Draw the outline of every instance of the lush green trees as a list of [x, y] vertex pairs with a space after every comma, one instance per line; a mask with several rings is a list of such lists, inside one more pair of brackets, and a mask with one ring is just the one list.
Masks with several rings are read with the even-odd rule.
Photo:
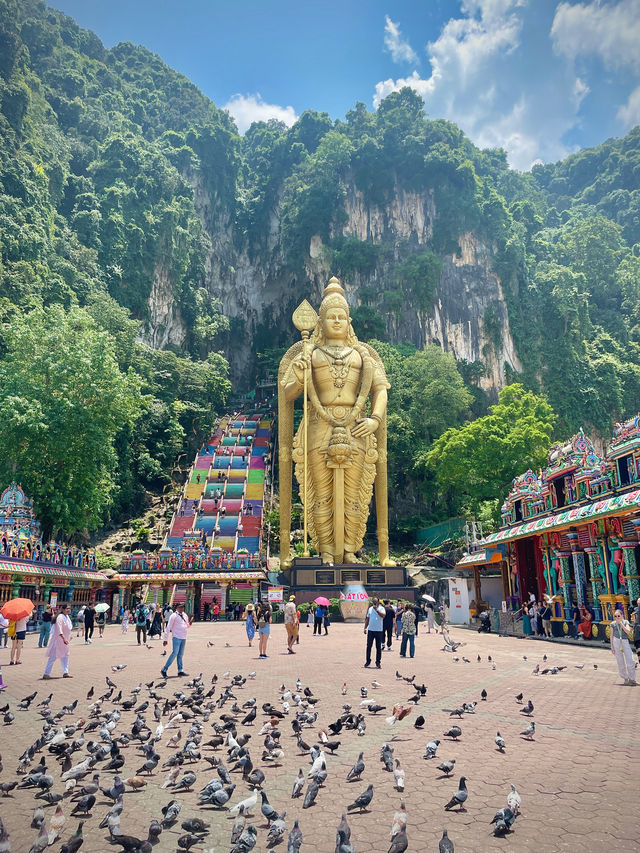
[[535, 469], [544, 464], [557, 417], [544, 397], [528, 391], [520, 384], [513, 384], [500, 391], [498, 403], [490, 407], [489, 414], [459, 428], [450, 428], [439, 437], [421, 462], [434, 471], [440, 491], [454, 493], [458, 502], [477, 512], [483, 502], [495, 500], [505, 494], [512, 479], [529, 468]]
[[45, 533], [68, 535], [98, 525], [113, 501], [116, 485], [116, 463], [115, 439], [121, 429], [133, 424], [141, 410], [140, 381], [133, 373], [123, 373], [118, 366], [113, 339], [99, 328], [87, 311], [74, 308], [67, 312], [58, 304], [45, 309], [36, 309], [24, 315], [15, 315], [2, 331], [4, 356], [0, 362], [0, 442], [3, 448], [0, 467], [2, 481], [18, 478], [33, 499]]

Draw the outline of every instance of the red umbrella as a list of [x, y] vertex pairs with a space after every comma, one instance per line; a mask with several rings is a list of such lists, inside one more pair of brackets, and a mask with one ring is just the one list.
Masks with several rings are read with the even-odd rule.
[[322, 606], [326, 606], [329, 607], [330, 605], [330, 601], [325, 597], [320, 597], [316, 598], [314, 603], [316, 603]]
[[5, 603], [0, 610], [5, 619], [12, 621], [16, 621], [30, 615], [34, 608], [34, 604], [30, 599], [22, 598], [15, 598]]

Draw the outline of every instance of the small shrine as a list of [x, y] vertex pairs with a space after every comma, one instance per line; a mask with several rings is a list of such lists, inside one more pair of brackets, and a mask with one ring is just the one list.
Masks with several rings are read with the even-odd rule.
[[14, 481], [0, 495], [0, 534], [9, 538], [21, 535], [25, 538], [40, 539], [40, 526], [35, 516], [33, 502], [26, 497], [22, 487]]

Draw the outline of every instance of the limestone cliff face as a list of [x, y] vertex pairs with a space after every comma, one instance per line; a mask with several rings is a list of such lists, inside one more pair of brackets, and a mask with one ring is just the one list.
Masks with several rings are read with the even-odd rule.
[[[289, 269], [280, 242], [279, 211], [273, 210], [260, 251], [235, 236], [231, 217], [210, 197], [202, 181], [191, 175], [197, 209], [212, 244], [207, 263], [207, 287], [213, 298], [219, 299], [236, 332], [230, 336], [229, 354], [234, 381], [242, 383], [251, 360], [251, 339], [259, 349], [292, 342], [296, 336], [290, 320], [293, 309], [305, 296], [317, 306], [325, 283], [334, 271], [330, 267], [329, 255], [319, 235], [310, 240], [304, 276]], [[515, 370], [521, 368], [509, 327], [507, 308], [500, 281], [491, 268], [491, 250], [470, 233], [460, 238], [460, 254], [443, 257], [443, 270], [438, 283], [432, 308], [426, 312], [407, 301], [398, 315], [385, 315], [390, 342], [411, 342], [420, 348], [434, 342], [457, 358], [472, 362], [482, 360], [487, 370], [480, 384], [487, 391], [498, 391], [505, 382], [505, 363]], [[354, 307], [360, 305], [360, 289], [387, 290], [395, 264], [411, 250], [420, 251], [430, 247], [436, 210], [432, 194], [409, 192], [398, 187], [386, 206], [371, 205], [352, 183], [345, 198], [345, 220], [331, 236], [355, 237], [391, 248], [370, 275], [354, 274], [351, 281], [344, 282], [349, 303]], [[171, 317], [169, 292], [159, 276], [151, 301], [159, 300], [150, 312], [160, 323], [149, 339], [175, 341], [180, 337], [179, 318]]]
[[182, 346], [187, 334], [187, 330], [174, 297], [173, 282], [164, 267], [159, 264], [155, 267], [152, 287], [148, 302], [149, 310], [149, 320], [141, 327], [140, 338], [143, 342], [156, 349], [163, 349], [170, 345]]

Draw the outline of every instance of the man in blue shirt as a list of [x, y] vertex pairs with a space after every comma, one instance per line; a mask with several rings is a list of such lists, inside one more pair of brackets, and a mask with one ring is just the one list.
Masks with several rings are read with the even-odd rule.
[[366, 651], [366, 659], [365, 668], [370, 666], [371, 662], [371, 652], [374, 641], [376, 645], [376, 667], [381, 669], [381, 664], [383, 637], [383, 619], [385, 615], [385, 607], [381, 605], [378, 598], [374, 597], [368, 610], [366, 616], [364, 628], [364, 632], [367, 636]]

